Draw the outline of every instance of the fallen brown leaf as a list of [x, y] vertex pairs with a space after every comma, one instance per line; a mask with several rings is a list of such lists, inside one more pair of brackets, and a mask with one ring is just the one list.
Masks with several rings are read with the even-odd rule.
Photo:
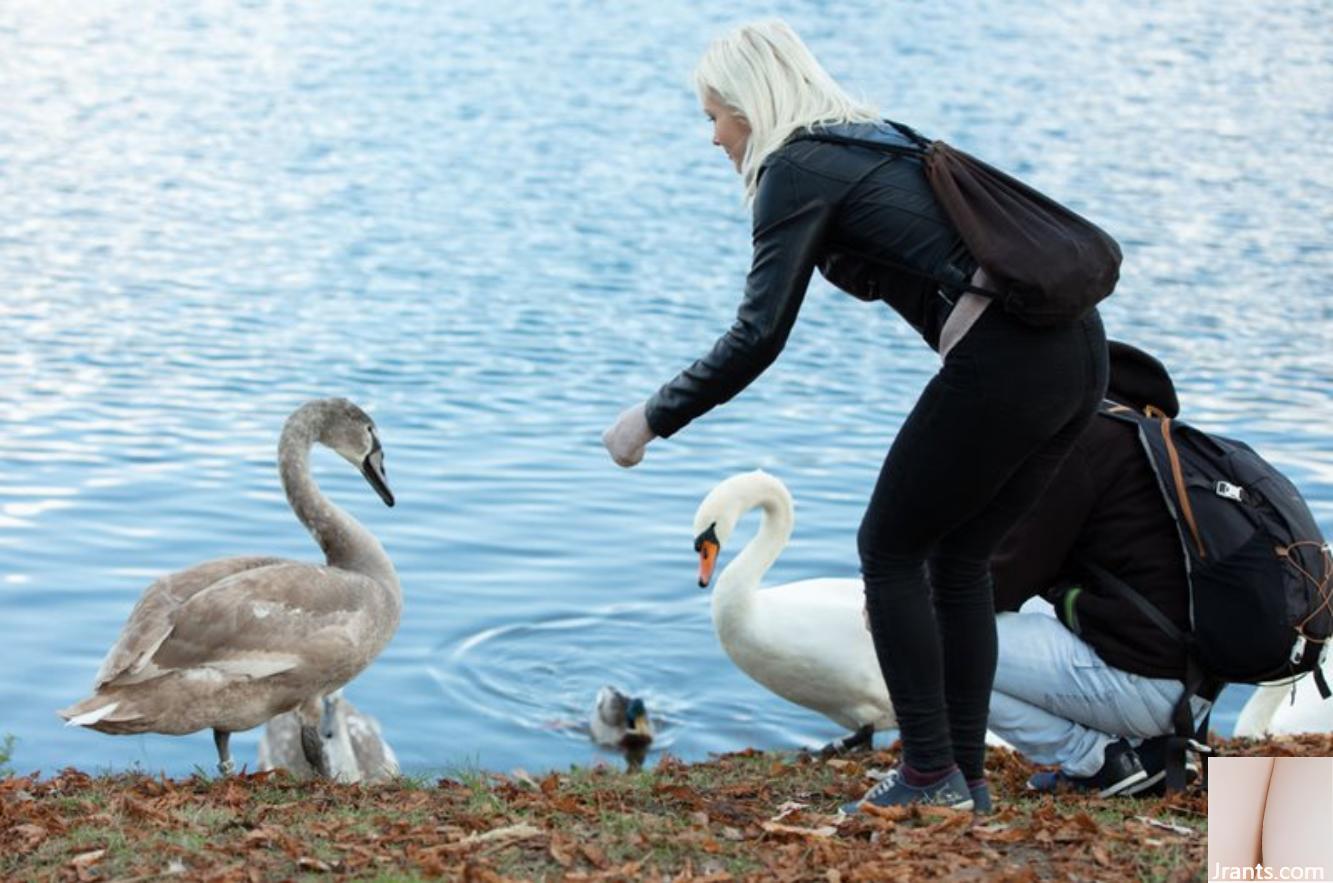
[[75, 867], [86, 867], [97, 862], [105, 855], [107, 849], [103, 849], [91, 850], [78, 855], [68, 862], [69, 865]]
[[310, 857], [302, 857], [297, 860], [297, 868], [304, 871], [311, 871], [323, 873], [331, 872], [333, 868], [330, 864], [321, 860]]
[[11, 828], [8, 833], [17, 837], [21, 841], [17, 846], [18, 850], [24, 852], [34, 850], [48, 835], [47, 829], [39, 825], [31, 824], [20, 824]]
[[763, 830], [770, 833], [777, 833], [816, 837], [831, 837], [837, 833], [837, 828], [830, 826], [825, 826], [818, 828], [809, 828], [787, 825], [770, 821], [766, 821], [761, 824]]

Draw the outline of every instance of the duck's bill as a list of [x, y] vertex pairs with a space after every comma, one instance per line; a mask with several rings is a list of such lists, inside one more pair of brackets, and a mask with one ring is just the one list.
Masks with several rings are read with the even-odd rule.
[[361, 465], [361, 473], [387, 506], [392, 507], [395, 502], [394, 496], [388, 485], [383, 464], [383, 452], [376, 443], [375, 448], [366, 456]]
[[645, 736], [651, 735], [651, 729], [646, 715], [642, 715], [635, 719], [633, 723], [632, 730], [634, 733]]
[[703, 540], [699, 544], [700, 565], [698, 583], [701, 588], [705, 588], [709, 586], [714, 572], [719, 550], [718, 544], [710, 540]]

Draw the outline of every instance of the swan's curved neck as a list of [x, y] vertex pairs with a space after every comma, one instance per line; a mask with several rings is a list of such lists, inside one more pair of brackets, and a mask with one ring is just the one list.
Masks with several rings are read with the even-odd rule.
[[279, 472], [288, 501], [296, 516], [312, 535], [325, 554], [329, 566], [365, 574], [395, 592], [399, 591], [398, 581], [392, 563], [377, 539], [354, 518], [327, 499], [309, 473], [309, 455], [318, 433], [318, 413], [304, 410], [294, 415], [283, 429], [279, 444]]
[[1259, 685], [1243, 709], [1236, 723], [1236, 730], [1252, 737], [1262, 737], [1268, 735], [1274, 718], [1278, 710], [1291, 694], [1292, 687], [1285, 685]]
[[758, 487], [749, 489], [737, 498], [737, 508], [742, 514], [757, 506], [763, 512], [757, 533], [720, 575], [712, 600], [715, 623], [720, 630], [725, 630], [748, 608], [764, 576], [788, 543], [793, 527], [793, 512], [790, 499], [769, 488]]

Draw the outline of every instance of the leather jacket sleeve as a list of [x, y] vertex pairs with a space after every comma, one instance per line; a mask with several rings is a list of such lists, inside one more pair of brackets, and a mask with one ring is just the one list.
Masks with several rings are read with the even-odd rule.
[[707, 353], [659, 389], [648, 401], [646, 414], [651, 430], [660, 437], [667, 437], [712, 408], [732, 398], [752, 382], [774, 361], [784, 346], [804, 298], [834, 207], [827, 199], [815, 192], [803, 197], [791, 165], [778, 158], [764, 171], [754, 203], [753, 260], [735, 322]]

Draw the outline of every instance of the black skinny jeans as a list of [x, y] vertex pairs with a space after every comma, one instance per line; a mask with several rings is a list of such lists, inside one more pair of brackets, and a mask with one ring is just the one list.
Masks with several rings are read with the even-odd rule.
[[889, 450], [859, 532], [858, 543], [874, 646], [900, 726], [904, 761], [916, 770], [935, 771], [957, 763], [969, 780], [983, 776], [987, 717], [998, 654], [989, 559], [1005, 533], [1038, 498], [1103, 399], [1108, 375], [1106, 343], [1101, 320], [1095, 310], [1079, 322], [1052, 329], [1032, 328], [1007, 315], [993, 303], [951, 352], [938, 374], [930, 380]]

